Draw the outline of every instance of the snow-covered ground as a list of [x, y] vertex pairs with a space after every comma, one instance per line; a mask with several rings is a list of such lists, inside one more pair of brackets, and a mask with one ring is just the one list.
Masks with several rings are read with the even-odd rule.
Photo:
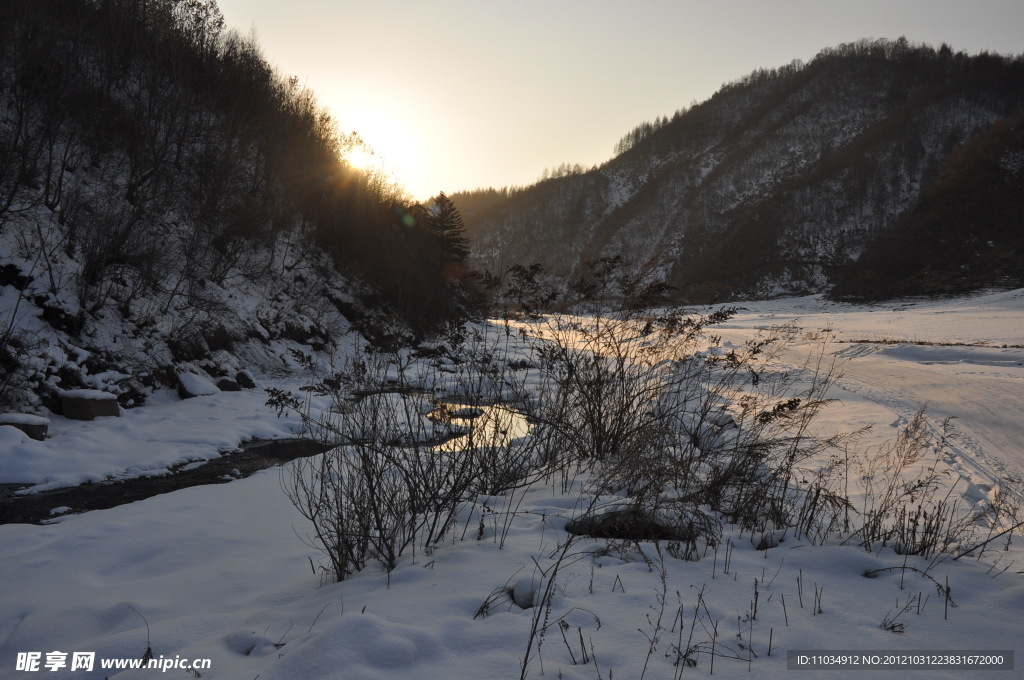
[[123, 409], [120, 418], [98, 418], [92, 421], [78, 421], [56, 416], [51, 416], [48, 439], [42, 442], [29, 439], [12, 427], [0, 427], [0, 483], [31, 483], [37, 491], [113, 478], [122, 479], [142, 476], [166, 474], [168, 467], [194, 461], [216, 458], [221, 452], [235, 450], [242, 441], [293, 437], [301, 427], [296, 419], [278, 419], [273, 410], [266, 406], [267, 395], [263, 390], [227, 391], [183, 401], [168, 389], [153, 396], [144, 408]]
[[[459, 514], [459, 532], [431, 554], [408, 555], [389, 576], [372, 567], [340, 583], [327, 584], [313, 568], [322, 557], [302, 540], [311, 529], [281, 491], [279, 470], [271, 469], [229, 484], [196, 487], [103, 511], [61, 517], [49, 525], [0, 525], [0, 678], [34, 677], [19, 669], [39, 652], [39, 673], [58, 678], [145, 678], [159, 671], [101, 669], [102, 660], [141, 659], [148, 647], [170, 677], [252, 679], [517, 678], [528, 653], [528, 675], [586, 679], [704, 677], [712, 672], [723, 677], [851, 677], [846, 670], [790, 671], [786, 652], [823, 653], [856, 652], [944, 655], [966, 651], [1006, 655], [1021, 639], [1016, 624], [1024, 604], [1024, 556], [1018, 539], [977, 559], [933, 561], [834, 543], [816, 547], [789, 534], [777, 547], [758, 551], [751, 536], [727, 527], [726, 542], [693, 561], [679, 559], [653, 543], [619, 547], [591, 538], [568, 542], [563, 526], [579, 509], [579, 494], [540, 484], [513, 498], [489, 498], [483, 519], [478, 505]], [[865, 445], [886, 440], [927, 401], [930, 423], [955, 415], [957, 435], [947, 462], [964, 480], [959, 490], [981, 497], [1024, 466], [1024, 348], [1024, 289], [957, 299], [854, 307], [808, 298], [752, 303], [720, 329], [726, 340], [739, 342], [759, 328], [796, 319], [803, 331], [784, 359], [797, 365], [831, 328], [842, 371], [822, 416], [824, 426], [850, 430], [872, 423]], [[4, 481], [60, 484], [112, 475], [145, 475], [179, 461], [209, 457], [248, 438], [290, 436], [300, 426], [295, 419], [278, 419], [259, 392], [223, 393], [182, 401], [168, 397], [115, 417], [80, 424], [54, 416], [46, 442], [32, 442], [9, 426], [0, 426], [0, 474]], [[934, 665], [921, 678], [1012, 678], [1021, 671], [966, 669]], [[517, 606], [554, 574], [550, 609]], [[75, 652], [95, 652], [94, 671], [70, 670]], [[892, 669], [856, 672], [857, 677], [896, 677]], [[182, 663], [207, 658], [210, 666], [190, 673]], [[689, 650], [697, 665], [676, 664], [679, 649]], [[50, 653], [68, 665], [52, 672], [45, 666]], [[270, 376], [256, 376], [262, 387], [274, 384]], [[545, 635], [529, 639], [546, 622]], [[475, 616], [486, 602], [489, 615]]]
[[1024, 468], [1024, 315], [1024, 291], [1019, 290], [955, 299], [859, 306], [831, 303], [815, 296], [745, 304], [747, 310], [723, 326], [723, 336], [747, 337], [751, 329], [793, 320], [804, 330], [805, 341], [793, 344], [789, 357], [795, 364], [801, 351], [817, 342], [808, 338], [830, 336], [838, 361], [838, 388], [829, 394], [842, 402], [824, 413], [825, 417], [845, 424], [872, 424], [885, 437], [884, 426], [906, 419], [923, 406], [935, 425], [950, 417], [955, 434], [959, 473], [991, 484], [1006, 474], [1019, 475]]

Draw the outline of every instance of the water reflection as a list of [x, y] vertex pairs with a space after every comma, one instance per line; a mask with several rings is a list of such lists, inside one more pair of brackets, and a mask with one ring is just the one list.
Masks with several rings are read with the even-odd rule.
[[506, 446], [514, 440], [526, 436], [529, 432], [529, 424], [525, 416], [517, 410], [499, 404], [484, 406], [473, 406], [444, 403], [428, 415], [431, 419], [450, 424], [466, 432], [434, 447], [434, 451], [447, 452], [456, 452], [472, 447], [499, 447]]

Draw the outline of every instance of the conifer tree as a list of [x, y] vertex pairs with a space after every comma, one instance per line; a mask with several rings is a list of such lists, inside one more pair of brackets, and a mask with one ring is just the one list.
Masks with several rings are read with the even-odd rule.
[[469, 254], [469, 243], [464, 233], [465, 228], [463, 219], [451, 199], [441, 192], [436, 198], [427, 220], [427, 225], [434, 234], [440, 244], [443, 259], [447, 261], [463, 262]]

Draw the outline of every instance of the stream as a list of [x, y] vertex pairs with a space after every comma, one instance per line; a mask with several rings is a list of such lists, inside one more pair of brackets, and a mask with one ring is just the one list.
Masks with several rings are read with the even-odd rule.
[[[245, 442], [240, 447], [240, 451], [225, 453], [218, 458], [200, 463], [189, 463], [178, 466], [165, 475], [106, 481], [27, 494], [15, 493], [29, 485], [21, 484], [0, 484], [0, 524], [19, 523], [39, 524], [59, 516], [109, 508], [194, 486], [224, 483], [250, 476], [258, 471], [302, 457], [312, 456], [327, 450], [328, 446], [309, 439], [279, 439]], [[50, 511], [56, 508], [69, 508], [64, 512], [55, 514]]]
[[[240, 450], [226, 453], [215, 459], [176, 466], [165, 475], [106, 481], [25, 494], [18, 492], [31, 485], [21, 484], [0, 484], [0, 524], [21, 523], [39, 524], [65, 515], [109, 508], [194, 486], [225, 483], [250, 476], [256, 472], [300, 458], [312, 456], [328, 450], [331, 446], [309, 439], [277, 439], [246, 442], [240, 445]], [[446, 404], [429, 416], [452, 425], [458, 430], [434, 446], [435, 451], [448, 452], [457, 451], [470, 446], [499, 446], [528, 433], [529, 425], [522, 413], [501, 404], [475, 407], [457, 404]]]

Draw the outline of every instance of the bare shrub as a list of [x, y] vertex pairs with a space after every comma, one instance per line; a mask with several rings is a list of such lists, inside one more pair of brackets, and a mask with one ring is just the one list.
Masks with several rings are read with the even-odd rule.
[[[691, 527], [708, 527], [705, 507], [749, 529], [764, 530], [767, 525], [790, 526], [807, 502], [807, 490], [796, 487], [794, 477], [800, 464], [837, 442], [811, 433], [810, 426], [823, 403], [835, 369], [822, 350], [797, 377], [771, 371], [772, 361], [791, 336], [791, 328], [777, 328], [740, 346], [726, 345], [713, 335], [714, 327], [729, 320], [738, 310], [726, 309], [702, 315], [683, 315], [674, 310], [653, 315], [632, 312], [584, 317], [550, 317], [530, 327], [539, 339], [535, 352], [540, 384], [525, 407], [538, 437], [563, 470], [569, 467], [594, 473], [596, 493], [613, 492], [633, 499], [635, 514], [649, 520], [659, 517]], [[805, 514], [805, 523], [832, 522], [818, 490], [818, 511]]]
[[428, 551], [444, 536], [453, 523], [458, 503], [462, 501], [472, 476], [469, 457], [456, 452], [447, 455], [433, 450], [440, 438], [427, 416], [431, 406], [424, 397], [411, 393], [400, 369], [397, 382], [386, 382], [388, 362], [377, 361], [352, 366], [351, 374], [377, 380], [373, 387], [363, 381], [366, 391], [352, 403], [342, 399], [340, 391], [333, 392], [335, 411], [314, 422], [319, 438], [337, 443], [338, 447], [317, 458], [297, 460], [283, 477], [285, 491], [294, 504], [314, 525], [314, 543], [329, 557], [331, 574], [338, 580], [364, 568], [369, 561], [376, 561], [389, 571], [396, 567], [399, 558], [408, 550], [418, 547]]
[[859, 526], [853, 534], [868, 551], [880, 545], [891, 546], [898, 553], [916, 555], [932, 559], [933, 564], [958, 551], [958, 557], [976, 551], [983, 551], [998, 538], [1011, 539], [1014, 532], [1023, 524], [1019, 511], [1024, 495], [1020, 481], [1007, 478], [988, 502], [974, 505], [968, 503], [957, 491], [961, 478], [954, 475], [944, 461], [950, 453], [950, 444], [954, 434], [950, 418], [945, 419], [937, 430], [930, 425], [923, 406], [900, 429], [895, 438], [873, 451], [856, 456], [856, 466], [863, 489]]
[[[587, 509], [570, 523], [570, 532], [611, 539], [671, 541], [676, 555], [696, 556], [699, 543], [718, 544], [723, 522], [734, 523], [771, 546], [775, 531], [791, 531], [815, 544], [850, 532], [868, 547], [891, 541], [900, 551], [932, 557], [968, 544], [978, 526], [993, 527], [981, 548], [1018, 527], [1016, 506], [1005, 500], [979, 511], [965, 511], [938, 463], [947, 438], [929, 435], [922, 410], [891, 443], [869, 456], [853, 449], [856, 434], [824, 435], [814, 423], [838, 370], [827, 342], [817, 345], [800, 370], [779, 369], [778, 355], [795, 336], [793, 327], [777, 327], [739, 345], [725, 342], [713, 332], [737, 312], [729, 309], [701, 315], [624, 313], [581, 317], [557, 316], [465, 326], [455, 323], [430, 343], [412, 346], [410, 335], [385, 322], [368, 334], [377, 340], [338, 366], [317, 367], [309, 356], [299, 358], [319, 375], [303, 399], [284, 392], [272, 392], [270, 404], [300, 412], [310, 435], [338, 447], [321, 457], [295, 462], [283, 482], [290, 499], [314, 525], [310, 541], [328, 555], [332, 577], [342, 579], [374, 562], [391, 571], [405, 553], [428, 552], [450, 535], [461, 507], [480, 498], [506, 495], [541, 481], [588, 494]], [[860, 511], [849, 499], [851, 464], [867, 485]], [[504, 504], [505, 533], [518, 507], [513, 493]], [[924, 466], [926, 452], [938, 457]]]
[[[330, 573], [338, 581], [376, 561], [390, 572], [404, 553], [429, 552], [452, 530], [460, 505], [482, 494], [500, 494], [518, 485], [533, 467], [533, 447], [507, 432], [511, 409], [493, 406], [502, 384], [510, 382], [485, 346], [492, 340], [479, 336], [473, 349], [465, 349], [468, 360], [452, 361], [446, 348], [432, 350], [435, 361], [424, 360], [424, 353], [394, 345], [384, 349], [368, 347], [307, 388], [307, 400], [274, 390], [269, 403], [301, 413], [311, 436], [338, 446], [320, 457], [295, 461], [283, 477], [284, 489], [295, 506], [314, 526], [311, 543], [328, 556]], [[460, 424], [459, 411], [491, 413], [492, 422]], [[325, 399], [325, 410], [311, 409], [312, 399]], [[303, 362], [314, 369], [312, 358], [304, 357]]]

